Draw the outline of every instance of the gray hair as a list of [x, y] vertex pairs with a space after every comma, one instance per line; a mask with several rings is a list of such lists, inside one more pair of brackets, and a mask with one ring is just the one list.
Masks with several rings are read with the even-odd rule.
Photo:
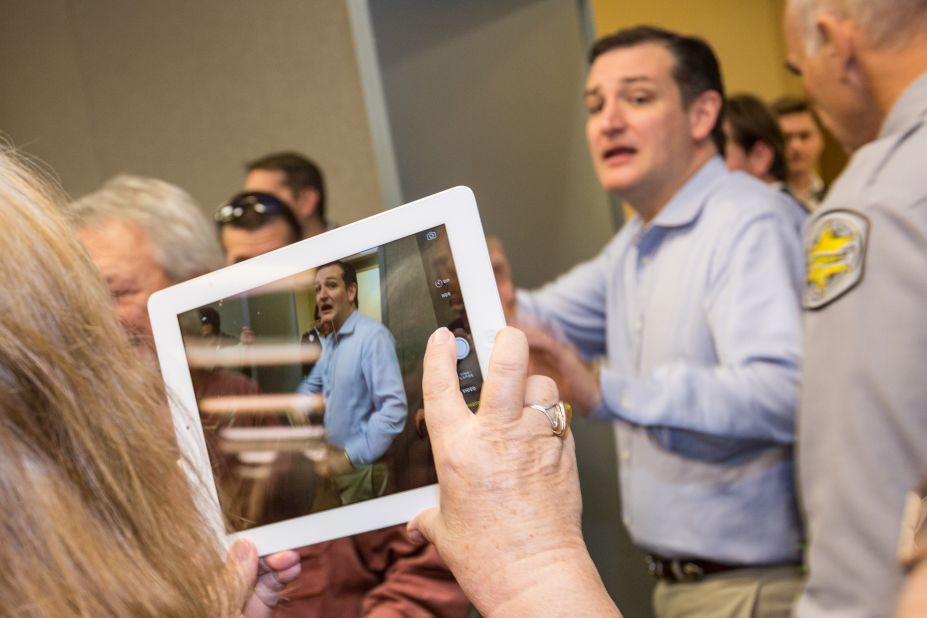
[[790, 6], [803, 32], [804, 44], [808, 53], [813, 53], [818, 49], [820, 42], [815, 26], [816, 16], [821, 13], [827, 13], [838, 17], [851, 19], [860, 25], [869, 35], [876, 46], [881, 47], [904, 43], [916, 33], [922, 31], [927, 15], [927, 0], [790, 0]]
[[132, 175], [118, 175], [105, 182], [102, 188], [71, 203], [68, 207], [68, 216], [75, 229], [103, 224], [109, 221], [119, 221], [139, 224], [147, 233], [153, 246], [155, 260], [174, 284], [214, 270], [223, 265], [223, 256], [216, 237], [214, 227], [202, 212], [194, 199], [183, 189], [162, 180]]

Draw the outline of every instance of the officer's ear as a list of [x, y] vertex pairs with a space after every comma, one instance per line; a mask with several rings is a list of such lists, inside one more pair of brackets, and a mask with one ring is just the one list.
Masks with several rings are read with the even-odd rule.
[[857, 54], [860, 43], [859, 36], [866, 36], [853, 21], [835, 16], [828, 13], [819, 13], [815, 20], [815, 32], [818, 40], [819, 48], [818, 53], [824, 55], [830, 67], [843, 82], [859, 82], [861, 77]]

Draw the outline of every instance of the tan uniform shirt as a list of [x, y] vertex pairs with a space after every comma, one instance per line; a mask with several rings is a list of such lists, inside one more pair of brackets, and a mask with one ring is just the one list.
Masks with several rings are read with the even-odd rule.
[[908, 491], [917, 487], [927, 471], [927, 294], [927, 79], [925, 73], [903, 94], [890, 113], [878, 138], [858, 151], [818, 212], [807, 222], [805, 236], [807, 271], [805, 295], [804, 368], [798, 425], [799, 475], [809, 537], [809, 582], [797, 608], [799, 617], [833, 616], [869, 618], [892, 615], [903, 577], [897, 558], [899, 527]]

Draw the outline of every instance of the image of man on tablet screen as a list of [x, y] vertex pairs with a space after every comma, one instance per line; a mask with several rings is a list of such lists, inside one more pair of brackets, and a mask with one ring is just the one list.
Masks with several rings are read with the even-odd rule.
[[405, 425], [407, 414], [406, 397], [393, 337], [386, 327], [358, 312], [358, 285], [354, 266], [339, 261], [319, 267], [315, 283], [316, 302], [321, 322], [331, 324], [331, 334], [324, 338], [322, 357], [296, 390], [301, 393], [321, 393], [325, 400], [324, 423], [328, 452], [319, 467], [332, 476], [343, 505], [383, 495], [387, 487], [387, 465], [380, 460]]

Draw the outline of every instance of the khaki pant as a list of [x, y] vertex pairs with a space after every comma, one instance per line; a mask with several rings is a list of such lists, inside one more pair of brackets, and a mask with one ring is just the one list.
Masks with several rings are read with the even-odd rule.
[[670, 583], [661, 580], [654, 589], [653, 600], [656, 618], [789, 618], [792, 614], [792, 608], [803, 582], [799, 567], [772, 567], [762, 568], [740, 569], [709, 576], [699, 582], [687, 583]]
[[385, 492], [388, 480], [388, 473], [386, 463], [377, 463], [358, 467], [351, 471], [334, 478], [341, 500], [342, 505], [352, 504], [382, 496]]

